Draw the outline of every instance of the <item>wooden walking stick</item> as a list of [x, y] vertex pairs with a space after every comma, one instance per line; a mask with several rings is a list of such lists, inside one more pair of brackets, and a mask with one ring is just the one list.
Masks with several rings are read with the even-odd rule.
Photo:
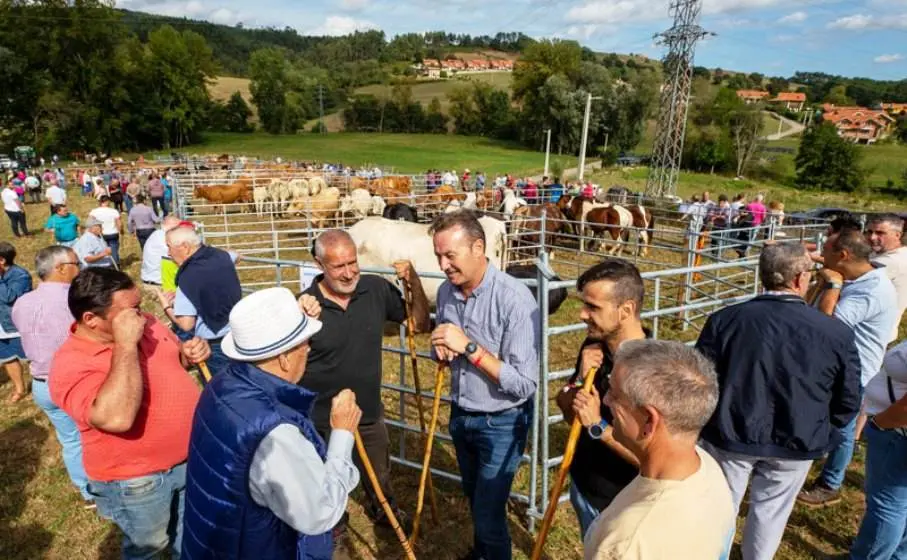
[[[413, 296], [411, 288], [408, 282], [404, 282], [404, 300], [407, 319], [407, 339], [409, 352], [412, 366], [414, 381], [414, 386], [416, 393], [416, 402], [423, 445], [425, 445], [427, 435], [424, 414], [424, 410], [421, 385], [418, 369], [418, 365], [415, 342], [415, 320], [412, 314], [413, 302]], [[431, 476], [428, 480], [429, 498], [430, 507], [434, 523], [438, 524], [438, 516], [435, 495]]]
[[416, 557], [410, 544], [384, 494], [377, 479], [376, 475], [367, 454], [359, 432], [357, 429], [354, 433], [355, 443], [360, 459], [364, 466], [368, 477], [379, 501], [409, 560], [416, 560]]
[[427, 436], [419, 487], [418, 491], [417, 508], [413, 523], [413, 532], [410, 540], [415, 543], [418, 537], [418, 533], [420, 524], [420, 518], [423, 505], [426, 482], [430, 480], [430, 466], [431, 452], [433, 441], [438, 419], [442, 388], [443, 388], [443, 371], [446, 367], [444, 362], [439, 362], [436, 370], [434, 396], [433, 400], [432, 413]]
[[[540, 530], [533, 549], [531, 560], [539, 560], [541, 556], [547, 536], [552, 524], [554, 515], [558, 506], [558, 499], [565, 483], [568, 472], [574, 456], [578, 439], [581, 433], [582, 423], [577, 415], [575, 416], [570, 431], [563, 458], [554, 487], [552, 489], [547, 507]], [[584, 380], [582, 390], [590, 394], [597, 368], [590, 368]]]
[[198, 362], [198, 366], [203, 376], [204, 380], [206, 384], [210, 382], [212, 377], [207, 365], [205, 361]]

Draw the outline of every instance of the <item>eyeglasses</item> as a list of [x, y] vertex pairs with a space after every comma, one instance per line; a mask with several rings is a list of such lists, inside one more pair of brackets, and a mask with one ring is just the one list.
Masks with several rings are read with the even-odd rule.
[[69, 265], [80, 266], [80, 264], [78, 261], [74, 262], [67, 262], [69, 261], [65, 262], [58, 263], [58, 265]]

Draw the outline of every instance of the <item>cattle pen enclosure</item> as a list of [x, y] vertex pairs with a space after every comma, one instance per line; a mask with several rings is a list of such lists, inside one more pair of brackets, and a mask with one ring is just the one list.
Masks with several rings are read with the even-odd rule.
[[[525, 522], [531, 532], [547, 507], [552, 476], [560, 464], [568, 427], [553, 399], [574, 370], [574, 363], [587, 326], [577, 319], [580, 302], [575, 291], [575, 280], [582, 272], [613, 252], [636, 263], [643, 275], [647, 293], [642, 316], [653, 337], [693, 342], [710, 312], [749, 299], [759, 293], [758, 256], [761, 245], [770, 240], [820, 241], [825, 224], [782, 226], [772, 221], [762, 227], [711, 232], [692, 232], [679, 213], [664, 201], [638, 198], [631, 201], [651, 209], [655, 222], [647, 252], [642, 250], [641, 229], [628, 226], [626, 239], [595, 236], [583, 222], [570, 221], [547, 206], [534, 206], [532, 214], [507, 214], [492, 204], [483, 213], [505, 223], [502, 264], [536, 264], [536, 277], [523, 280], [536, 296], [540, 309], [546, 310], [553, 291], [566, 289], [569, 297], [554, 314], [539, 313], [540, 351], [539, 389], [535, 394], [533, 423], [526, 452], [512, 490], [513, 521]], [[245, 291], [282, 284], [297, 293], [318, 272], [311, 258], [311, 244], [320, 232], [331, 227], [347, 228], [363, 216], [336, 216], [327, 223], [313, 224], [312, 214], [304, 208], [295, 213], [272, 207], [256, 213], [247, 203], [211, 204], [193, 197], [194, 186], [217, 183], [203, 172], [177, 175], [174, 201], [180, 217], [196, 223], [206, 243], [238, 253], [242, 257], [237, 267]], [[422, 452], [414, 376], [409, 360], [404, 328], [386, 333], [383, 357], [383, 392], [386, 420], [391, 432], [392, 461], [407, 468], [395, 470], [395, 491], [403, 509], [411, 510]], [[455, 455], [447, 432], [448, 406], [443, 407], [431, 466], [443, 500], [459, 499], [459, 492], [439, 481], [458, 481]], [[441, 200], [414, 176], [410, 193], [385, 202], [406, 204], [416, 209], [422, 223], [460, 199]], [[420, 388], [427, 409], [431, 398], [435, 367], [429, 356], [428, 335], [417, 335]], [[444, 279], [438, 268], [417, 271], [422, 278]], [[392, 278], [392, 269], [387, 266], [361, 270]], [[444, 402], [449, 403], [449, 383], [444, 381]], [[345, 186], [334, 178], [324, 177], [327, 184]], [[430, 539], [434, 527], [427, 521], [425, 536]], [[463, 517], [449, 522], [466, 522]], [[557, 499], [567, 501], [566, 493]]]

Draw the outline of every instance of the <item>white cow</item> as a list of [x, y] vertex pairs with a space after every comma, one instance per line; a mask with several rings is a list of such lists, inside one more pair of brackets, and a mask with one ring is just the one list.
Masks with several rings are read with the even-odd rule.
[[504, 189], [504, 193], [502, 207], [502, 211], [506, 219], [510, 219], [517, 208], [528, 205], [528, 201], [516, 196], [514, 189]]
[[264, 186], [257, 186], [253, 188], [253, 200], [257, 215], [262, 216], [266, 210], [269, 197], [268, 188]]
[[457, 200], [450, 202], [443, 212], [450, 213], [462, 209], [475, 210], [477, 209], [476, 194], [475, 192], [468, 192], [465, 199], [461, 201]]
[[308, 182], [309, 186], [309, 194], [312, 196], [318, 195], [318, 194], [328, 187], [323, 177], [316, 176], [311, 178], [310, 178]]
[[289, 196], [290, 201], [294, 201], [302, 200], [308, 197], [310, 193], [310, 187], [307, 180], [300, 178], [291, 180], [288, 184]]
[[342, 196], [340, 199], [340, 209], [341, 214], [351, 213], [354, 218], [361, 219], [367, 217], [372, 210], [373, 204], [371, 195], [367, 189], [362, 188], [352, 189], [349, 195]]
[[[417, 273], [441, 272], [434, 251], [432, 237], [428, 234], [429, 224], [421, 224], [403, 221], [390, 220], [380, 217], [369, 217], [353, 225], [348, 231], [356, 244], [360, 267], [392, 268], [393, 262], [400, 260], [411, 260]], [[503, 221], [485, 216], [479, 219], [485, 232], [486, 240], [486, 255], [492, 264], [502, 270], [505, 264], [506, 236], [506, 227]], [[422, 277], [422, 283], [431, 306], [435, 304], [438, 288], [444, 280]], [[396, 277], [389, 274], [388, 279], [392, 281]]]
[[290, 192], [289, 185], [284, 181], [276, 178], [271, 180], [271, 182], [268, 187], [268, 191], [269, 197], [273, 203], [275, 208], [275, 212], [279, 214], [283, 213], [286, 207], [286, 203], [290, 200]]
[[375, 195], [371, 197], [372, 202], [371, 211], [371, 215], [378, 216], [382, 216], [387, 205], [384, 199], [381, 196]]

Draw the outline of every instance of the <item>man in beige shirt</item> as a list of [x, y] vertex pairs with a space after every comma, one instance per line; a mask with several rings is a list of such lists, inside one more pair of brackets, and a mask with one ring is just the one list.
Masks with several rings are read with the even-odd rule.
[[714, 412], [718, 398], [718, 381], [712, 364], [695, 350], [681, 343], [655, 340], [626, 341], [615, 354], [613, 370], [604, 402], [614, 414], [614, 438], [640, 459], [640, 473], [593, 522], [584, 541], [585, 560], [717, 560], [726, 554], [734, 533], [735, 514], [730, 491], [721, 469], [712, 457], [696, 445], [700, 431]]
[[903, 246], [902, 241], [904, 222], [897, 214], [884, 214], [871, 219], [866, 225], [865, 234], [872, 248], [873, 254], [871, 261], [874, 265], [884, 267], [886, 274], [894, 285], [897, 294], [899, 318], [892, 335], [892, 340], [896, 340], [898, 336], [898, 328], [907, 305], [907, 247]]

